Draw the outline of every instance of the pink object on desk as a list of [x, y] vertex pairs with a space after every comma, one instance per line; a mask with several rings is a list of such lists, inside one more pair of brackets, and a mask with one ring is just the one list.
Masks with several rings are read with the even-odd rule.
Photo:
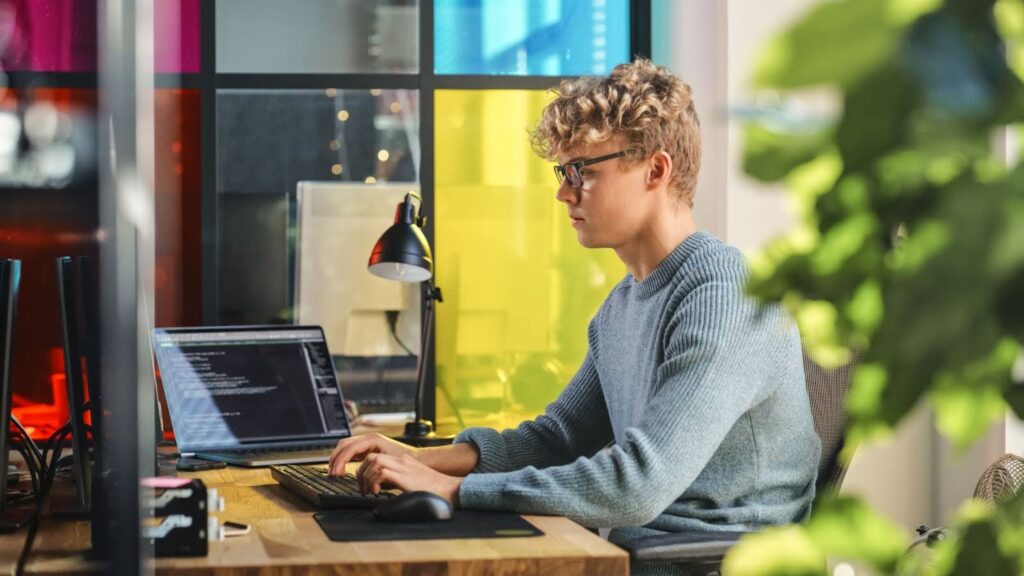
[[168, 489], [179, 488], [190, 484], [193, 480], [189, 478], [165, 477], [149, 477], [141, 480], [140, 482], [143, 487], [158, 489]]

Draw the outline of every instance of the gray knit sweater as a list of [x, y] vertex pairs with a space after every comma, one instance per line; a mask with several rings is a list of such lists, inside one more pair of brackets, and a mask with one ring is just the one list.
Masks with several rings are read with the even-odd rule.
[[618, 528], [609, 537], [616, 542], [636, 535], [693, 530], [739, 530], [799, 521], [809, 513], [820, 449], [807, 398], [797, 329], [778, 306], [761, 306], [742, 293], [747, 270], [741, 253], [700, 231], [687, 238], [641, 283], [628, 274], [612, 291], [588, 327], [589, 350], [578, 372], [545, 414], [505, 432], [473, 427], [462, 432], [455, 441], [475, 443], [481, 458], [475, 471], [465, 478], [459, 493], [461, 507], [566, 516], [586, 526]]

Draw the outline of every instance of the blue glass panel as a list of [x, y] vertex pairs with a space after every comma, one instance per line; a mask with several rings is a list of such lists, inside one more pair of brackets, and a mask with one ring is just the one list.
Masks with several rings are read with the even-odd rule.
[[435, 72], [439, 74], [524, 75], [560, 75], [607, 74], [615, 65], [629, 60], [629, 0], [435, 0]]

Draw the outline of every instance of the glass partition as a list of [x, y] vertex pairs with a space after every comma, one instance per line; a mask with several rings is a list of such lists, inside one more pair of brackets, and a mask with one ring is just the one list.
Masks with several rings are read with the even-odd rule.
[[[370, 184], [392, 182], [417, 183], [419, 176], [419, 125], [417, 92], [404, 90], [344, 90], [331, 88], [323, 90], [220, 90], [217, 96], [217, 196], [220, 306], [218, 322], [224, 324], [258, 324], [294, 322], [297, 195], [299, 182], [306, 181]], [[365, 248], [367, 257], [373, 244]]]
[[201, 236], [201, 188], [200, 93], [194, 89], [159, 89], [154, 92], [155, 108], [154, 188], [156, 237], [154, 269], [155, 325], [164, 327], [202, 324], [202, 288], [199, 270], [202, 256], [198, 240]]
[[418, 29], [418, 0], [303, 0], [295, 2], [283, 2], [279, 0], [216, 0], [216, 35], [217, 71], [221, 73], [393, 73], [418, 71], [419, 52]]
[[95, 72], [97, 68], [97, 0], [80, 0], [72, 2], [65, 0], [33, 0], [24, 2], [0, 2], [0, 48], [4, 70], [19, 71], [73, 72]]
[[513, 90], [438, 90], [435, 103], [436, 131], [435, 267], [446, 300], [437, 306], [437, 411], [439, 423], [454, 423], [458, 426], [483, 425], [502, 428], [538, 414], [564, 387], [582, 361], [587, 348], [587, 323], [612, 287], [622, 278], [626, 270], [611, 250], [587, 250], [578, 245], [564, 206], [555, 200], [557, 183], [549, 165], [531, 152], [526, 129], [535, 122], [549, 96], [545, 91]]
[[67, 421], [68, 411], [61, 343], [61, 329], [54, 262], [59, 255], [87, 256], [94, 260], [98, 254], [96, 232], [99, 225], [97, 183], [97, 89], [37, 88], [5, 91], [0, 99], [0, 257], [21, 259], [22, 263], [22, 285], [16, 330], [17, 353], [13, 362], [13, 411], [35, 439], [44, 440]]
[[155, 57], [154, 71], [158, 73], [199, 73], [201, 69], [201, 58], [200, 21], [201, 11], [200, 0], [154, 0], [154, 53]]
[[560, 75], [607, 74], [615, 64], [629, 60], [629, 1], [623, 0], [435, 0], [435, 72], [440, 74], [527, 75]]

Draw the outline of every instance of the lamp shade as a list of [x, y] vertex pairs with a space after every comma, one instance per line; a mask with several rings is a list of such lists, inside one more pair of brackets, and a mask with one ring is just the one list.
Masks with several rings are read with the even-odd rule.
[[430, 247], [417, 222], [416, 210], [411, 201], [411, 196], [407, 195], [396, 211], [395, 223], [387, 229], [374, 246], [369, 259], [368, 270], [375, 275], [388, 279], [405, 282], [422, 282], [431, 278], [433, 273], [433, 261]]

